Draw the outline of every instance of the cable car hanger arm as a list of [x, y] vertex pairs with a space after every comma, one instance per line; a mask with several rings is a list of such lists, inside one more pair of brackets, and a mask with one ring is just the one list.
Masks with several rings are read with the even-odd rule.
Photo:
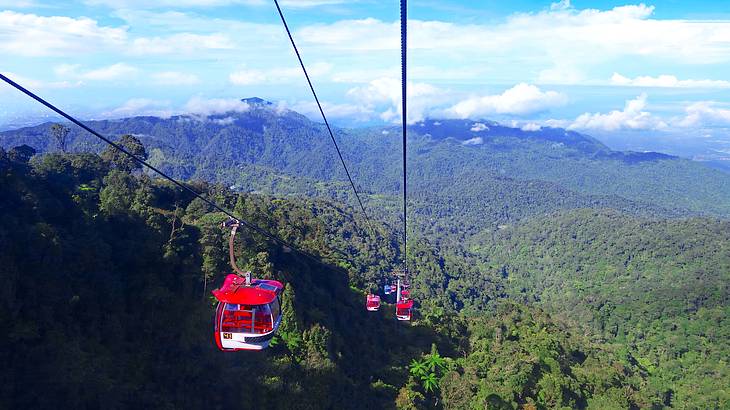
[[239, 220], [231, 219], [222, 224], [223, 227], [231, 227], [231, 232], [229, 242], [229, 257], [231, 266], [236, 273], [240, 276], [244, 278], [247, 286], [251, 286], [251, 272], [247, 271], [245, 272], [238, 267], [236, 263], [234, 252], [234, 242], [238, 227], [240, 224]]

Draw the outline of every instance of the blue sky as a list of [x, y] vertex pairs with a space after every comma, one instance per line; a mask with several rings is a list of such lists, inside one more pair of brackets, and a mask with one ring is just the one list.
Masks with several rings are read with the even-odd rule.
[[[559, 126], [599, 135], [645, 135], [681, 134], [691, 138], [727, 138], [730, 114], [730, 10], [721, 2], [664, 0], [645, 3], [606, 1], [449, 1], [424, 0], [410, 2], [410, 121], [426, 117], [485, 118], [526, 127]], [[38, 0], [0, 0], [0, 71], [83, 118], [110, 118], [144, 114], [163, 116], [186, 112], [210, 113], [235, 107], [239, 98], [257, 95], [309, 115], [316, 114], [312, 100], [271, 0], [89, 0], [63, 3]], [[399, 96], [398, 5], [396, 1], [284, 0], [280, 1], [329, 115], [336, 123], [351, 125], [398, 121]], [[48, 113], [2, 83], [0, 87], [0, 128], [42, 117]]]

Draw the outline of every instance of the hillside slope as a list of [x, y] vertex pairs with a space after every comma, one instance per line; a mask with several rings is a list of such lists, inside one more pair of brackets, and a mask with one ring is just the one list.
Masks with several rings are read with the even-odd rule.
[[[244, 267], [285, 282], [284, 322], [274, 347], [262, 353], [225, 354], [217, 351], [211, 337], [213, 309], [208, 293], [226, 273], [226, 236], [217, 226], [223, 216], [207, 212], [206, 207], [170, 185], [131, 174], [93, 154], [49, 155], [30, 160], [17, 150], [0, 151], [0, 265], [3, 269], [0, 299], [0, 328], [7, 337], [1, 340], [0, 407], [58, 408], [59, 403], [75, 408], [229, 408], [244, 405], [259, 408], [437, 408], [459, 398], [454, 378], [463, 373], [472, 383], [483, 381], [480, 407], [496, 401], [510, 408], [538, 402], [585, 408], [601, 402], [624, 407], [646, 406], [659, 401], [658, 395], [645, 386], [643, 373], [609, 348], [572, 336], [571, 330], [528, 308], [511, 307], [498, 315], [510, 332], [506, 339], [473, 324], [467, 328], [459, 317], [428, 316], [413, 326], [398, 325], [387, 307], [375, 315], [363, 310], [363, 293], [348, 286], [350, 275], [385, 269], [398, 254], [350, 240], [359, 230], [339, 207], [280, 200], [253, 195], [234, 196], [214, 186], [196, 185], [243, 216], [325, 258], [321, 265], [242, 232], [239, 257]], [[438, 351], [446, 357], [435, 372], [436, 391], [420, 379], [409, 363], [439, 359]], [[495, 378], [489, 373], [474, 373], [488, 353], [494, 366], [515, 368], [515, 372]], [[469, 352], [467, 362], [457, 358], [462, 348]], [[385, 264], [363, 266], [365, 259]], [[593, 372], [607, 375], [605, 380], [590, 376]], [[489, 349], [490, 339], [503, 348]], [[515, 318], [537, 316], [537, 322]], [[355, 248], [340, 252], [342, 243]], [[351, 263], [347, 270], [332, 265]], [[516, 340], [543, 341], [530, 345]], [[502, 387], [488, 394], [495, 383]]]
[[510, 299], [529, 301], [600, 334], [602, 339], [624, 346], [647, 371], [654, 386], [670, 394], [669, 403], [700, 408], [722, 408], [730, 404], [730, 392], [719, 388], [730, 383], [730, 367], [725, 359], [730, 352], [730, 222], [711, 219], [667, 220], [660, 221], [629, 217], [614, 211], [579, 210], [558, 213], [497, 232], [486, 232], [473, 242], [472, 248], [491, 271], [504, 277], [504, 291]]
[[[548, 128], [528, 132], [491, 123], [456, 120], [428, 120], [411, 126], [409, 161], [411, 193], [437, 208], [448, 207], [448, 200], [478, 196], [493, 190], [494, 185], [507, 185], [507, 191], [525, 193], [525, 187], [540, 188], [540, 195], [530, 194], [527, 203], [540, 202], [540, 196], [572, 197], [569, 208], [581, 207], [596, 201], [602, 206], [642, 213], [651, 208], [651, 213], [660, 216], [703, 214], [726, 217], [730, 215], [730, 176], [694, 162], [656, 153], [627, 153], [612, 151], [591, 137], [570, 131]], [[176, 116], [168, 119], [141, 117], [109, 121], [89, 121], [91, 126], [108, 135], [135, 134], [147, 145], [152, 163], [178, 177], [221, 182], [245, 191], [331, 193], [338, 189], [330, 187], [313, 188], [313, 184], [335, 182], [339, 188], [346, 178], [323, 126], [295, 112], [277, 110], [262, 104], [254, 104], [246, 111], [206, 116]], [[355, 178], [363, 191], [376, 195], [398, 194], [400, 183], [400, 141], [397, 126], [361, 129], [339, 129], [335, 132]], [[42, 150], [53, 149], [49, 134], [50, 123], [0, 134], [0, 144], [7, 148], [25, 143]], [[99, 150], [102, 146], [72, 127], [70, 135], [71, 147], [77, 150]], [[491, 211], [486, 213], [489, 224], [502, 223], [505, 219]], [[278, 175], [296, 179], [285, 184], [270, 175]], [[524, 202], [512, 203], [505, 199], [511, 210], [523, 208]], [[479, 219], [468, 217], [460, 224], [473, 226]], [[544, 204], [553, 204], [557, 201], [546, 200]], [[477, 209], [483, 202], [470, 207]]]

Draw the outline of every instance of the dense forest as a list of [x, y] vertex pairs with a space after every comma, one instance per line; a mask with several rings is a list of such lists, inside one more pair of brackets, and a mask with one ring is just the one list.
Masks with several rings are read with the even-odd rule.
[[374, 222], [372, 229], [352, 207], [353, 200], [337, 168], [326, 165], [332, 154], [318, 138], [322, 127], [293, 112], [278, 114], [260, 107], [237, 115], [232, 125], [223, 126], [209, 118], [135, 119], [95, 123], [128, 149], [186, 181], [188, 185], [234, 213], [315, 255], [316, 261], [243, 230], [236, 246], [241, 267], [285, 283], [282, 328], [269, 350], [259, 353], [222, 354], [212, 341], [213, 291], [231, 269], [227, 260], [228, 233], [219, 226], [227, 218], [176, 186], [151, 176], [124, 155], [81, 138], [78, 130], [48, 124], [4, 134], [0, 151], [0, 324], [7, 337], [1, 341], [0, 407], [81, 408], [456, 408], [535, 409], [570, 408], [726, 408], [730, 403], [730, 342], [730, 221], [730, 178], [686, 161], [662, 155], [612, 152], [588, 136], [551, 129], [529, 133], [489, 123], [479, 147], [469, 143], [471, 122], [426, 121], [413, 126], [410, 267], [417, 315], [411, 324], [396, 323], [391, 303], [376, 313], [365, 312], [364, 295], [382, 286], [402, 259], [397, 169], [387, 164], [394, 150], [384, 130], [337, 130], [352, 151], [347, 152]]
[[[226, 355], [217, 351], [211, 337], [212, 304], [209, 294], [225, 273], [225, 234], [217, 225], [224, 218], [167, 183], [149, 178], [117, 153], [35, 155], [28, 146], [0, 152], [0, 195], [3, 280], [0, 323], [7, 337], [2, 341], [2, 407], [149, 408], [220, 408], [232, 406], [285, 408], [464, 408], [487, 405], [496, 408], [625, 408], [662, 406], [662, 392], [649, 384], [648, 373], [614, 346], [594, 340], [538, 308], [500, 300], [487, 315], [463, 315], [436, 299], [419, 298], [425, 308], [413, 326], [395, 323], [388, 308], [373, 315], [362, 308], [364, 289], [400, 257], [386, 226], [379, 226], [374, 242], [368, 240], [346, 207], [330, 202], [231, 193], [219, 186], [196, 182], [192, 185], [246, 218], [320, 256], [319, 264], [246, 233], [238, 246], [242, 263], [265, 277], [278, 278], [286, 283], [283, 327], [272, 348], [264, 353]], [[416, 264], [429, 263], [434, 255], [417, 248]], [[123, 141], [142, 154], [145, 149], [131, 137]]]

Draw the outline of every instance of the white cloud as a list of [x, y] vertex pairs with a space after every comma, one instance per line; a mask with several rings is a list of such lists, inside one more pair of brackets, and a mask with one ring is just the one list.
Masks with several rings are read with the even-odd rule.
[[[714, 64], [730, 61], [730, 21], [722, 20], [653, 19], [654, 7], [643, 4], [622, 6], [605, 10], [591, 9], [576, 10], [566, 0], [547, 10], [536, 13], [523, 13], [512, 15], [500, 23], [480, 24], [453, 23], [441, 21], [409, 20], [410, 29], [409, 45], [416, 65], [429, 61], [443, 61], [437, 73], [431, 72], [418, 77], [433, 81], [432, 75], [460, 70], [471, 79], [482, 79], [485, 71], [474, 69], [478, 67], [492, 67], [491, 79], [513, 81], [518, 78], [529, 79], [541, 83], [575, 84], [589, 78], [593, 68], [609, 62], [614, 63], [636, 58], [659, 59], [666, 64]], [[365, 54], [371, 62], [374, 58], [389, 59], [399, 48], [399, 22], [368, 18], [357, 20], [342, 20], [327, 24], [315, 24], [304, 27], [296, 33], [301, 43], [315, 45], [316, 49]], [[449, 65], [450, 61], [466, 61], [457, 68]]]
[[[268, 84], [282, 84], [294, 81], [302, 82], [306, 81], [301, 67], [291, 67], [289, 68], [274, 68], [265, 70], [255, 69], [244, 69], [233, 72], [229, 76], [229, 82], [235, 85], [239, 85], [243, 86], [247, 85]], [[324, 62], [319, 62], [307, 66], [307, 71], [311, 79], [320, 77], [328, 73], [332, 70], [332, 65]]]
[[533, 85], [520, 83], [498, 95], [478, 96], [471, 97], [456, 104], [444, 111], [447, 116], [459, 118], [475, 118], [495, 114], [518, 115], [526, 115], [544, 111], [563, 105], [567, 102], [567, 97], [560, 93], [553, 91], [543, 91]]
[[203, 50], [229, 50], [235, 48], [233, 41], [224, 34], [216, 33], [203, 35], [199, 34], [185, 33], [180, 33], [165, 37], [137, 38], [132, 41], [129, 47], [128, 53], [134, 55], [163, 54], [191, 54]]
[[88, 71], [80, 75], [81, 79], [102, 81], [113, 80], [124, 78], [136, 74], [139, 69], [124, 63], [118, 63], [113, 65], [94, 70]]
[[170, 101], [161, 101], [142, 98], [136, 98], [129, 100], [119, 107], [101, 114], [101, 118], [124, 118], [136, 116], [151, 116], [164, 118], [168, 118], [175, 114], [173, 110], [170, 107]]
[[11, 11], [1, 11], [0, 16], [0, 52], [7, 54], [32, 57], [51, 55], [55, 56], [59, 55], [64, 56], [69, 53], [88, 52], [104, 48], [120, 46], [125, 43], [127, 36], [126, 28], [100, 27], [96, 21], [85, 17], [73, 18], [56, 16], [50, 17], [19, 13]]
[[5, 8], [13, 8], [18, 9], [23, 8], [40, 7], [39, 3], [31, 0], [0, 0], [0, 7]]
[[[400, 79], [388, 77], [373, 80], [365, 86], [351, 88], [346, 95], [362, 104], [370, 110], [386, 105], [387, 109], [379, 114], [382, 120], [392, 122], [399, 122], [402, 115], [401, 96], [402, 92]], [[443, 103], [446, 96], [444, 91], [426, 83], [408, 82], [408, 124], [423, 120], [429, 113], [432, 108]]]
[[544, 126], [552, 128], [565, 128], [569, 127], [572, 123], [572, 121], [563, 119], [549, 119], [544, 121]]
[[55, 73], [61, 77], [73, 78], [78, 80], [101, 81], [109, 81], [127, 78], [136, 75], [139, 71], [136, 67], [123, 63], [117, 63], [112, 65], [91, 70], [81, 71], [81, 65], [62, 64], [54, 68]]
[[[60, 89], [77, 87], [81, 85], [81, 82], [61, 81], [50, 82], [46, 81], [41, 81], [10, 72], [3, 72], [4, 75], [20, 85], [31, 90], [31, 91], [43, 89]], [[10, 86], [3, 82], [1, 82], [2, 86], [0, 90], [10, 90]]]
[[667, 127], [666, 123], [649, 112], [644, 111], [647, 105], [647, 95], [643, 93], [635, 99], [627, 101], [623, 111], [614, 110], [606, 114], [598, 113], [586, 113], [579, 116], [567, 129], [590, 129], [607, 131], [628, 130], [642, 130], [663, 129]]
[[540, 131], [542, 127], [539, 124], [532, 122], [525, 124], [521, 127], [521, 130], [529, 132]]
[[717, 107], [718, 103], [713, 101], [703, 101], [701, 102], [693, 103], [686, 108], [686, 116], [678, 122], [677, 126], [685, 127], [708, 126], [730, 126], [730, 109], [721, 108]]
[[489, 127], [486, 124], [478, 122], [474, 123], [470, 130], [473, 132], [489, 131]]
[[481, 137], [475, 137], [462, 142], [462, 145], [468, 146], [473, 145], [479, 145], [483, 144], [483, 138]]
[[157, 84], [162, 85], [178, 86], [193, 85], [198, 84], [200, 81], [196, 75], [192, 74], [173, 71], [166, 71], [164, 72], [153, 73], [151, 76], [152, 80]]
[[[158, 0], [154, 1], [140, 0], [86, 0], [85, 3], [89, 5], [99, 6], [101, 5], [117, 9], [127, 9], [131, 8], [142, 9], [150, 9], [172, 7], [217, 7], [235, 5], [264, 6], [269, 6], [271, 3], [265, 0]], [[347, 0], [281, 0], [280, 2], [283, 7], [298, 8], [305, 8], [332, 5], [344, 4]]]
[[226, 35], [219, 33], [198, 34], [194, 33], [179, 33], [164, 37], [147, 37], [129, 38], [129, 26], [115, 27], [100, 26], [97, 21], [84, 17], [76, 18], [57, 16], [46, 17], [3, 10], [0, 14], [0, 52], [15, 55], [30, 57], [53, 56], [68, 56], [74, 54], [98, 51], [106, 51], [134, 55], [165, 54], [190, 54], [203, 50], [229, 50], [235, 48], [235, 43]]
[[192, 97], [186, 104], [183, 110], [187, 113], [205, 116], [235, 112], [244, 112], [249, 110], [249, 105], [246, 103], [238, 99], [205, 99], [201, 97]]
[[560, 10], [560, 11], [569, 9], [573, 6], [571, 6], [571, 1], [569, 0], [561, 0], [558, 2], [552, 3], [550, 7], [550, 9], [554, 11], [556, 10]]
[[219, 119], [215, 119], [211, 122], [213, 122], [219, 125], [225, 126], [233, 124], [235, 122], [235, 118], [233, 117], [224, 117], [226, 118]]
[[632, 79], [615, 72], [611, 78], [611, 84], [622, 86], [649, 87], [682, 88], [730, 88], [730, 81], [718, 80], [693, 80], [695, 79], [679, 80], [676, 76], [670, 75], [661, 75], [657, 77], [645, 76], [640, 76]]
[[[350, 103], [335, 104], [327, 102], [322, 102], [322, 107], [328, 119], [340, 119], [345, 118], [357, 121], [369, 121], [375, 114], [371, 109], [361, 104], [348, 104]], [[317, 122], [321, 122], [321, 114], [315, 102], [311, 101], [295, 103], [291, 108], [295, 111], [308, 116]]]

